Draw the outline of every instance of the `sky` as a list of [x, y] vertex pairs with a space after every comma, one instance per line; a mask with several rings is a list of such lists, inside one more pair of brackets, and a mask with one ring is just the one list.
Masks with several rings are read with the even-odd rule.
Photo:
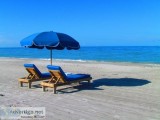
[[49, 31], [53, 31], [58, 32], [65, 33], [73, 37], [79, 42], [81, 46], [160, 46], [160, 0], [0, 0], [0, 47], [20, 47], [20, 40], [32, 34], [40, 32]]

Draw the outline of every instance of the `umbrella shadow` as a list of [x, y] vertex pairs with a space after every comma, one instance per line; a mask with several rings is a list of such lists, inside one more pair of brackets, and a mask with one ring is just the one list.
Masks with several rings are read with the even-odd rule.
[[147, 85], [145, 84], [152, 83], [148, 80], [143, 79], [131, 78], [102, 78], [100, 79], [94, 80], [92, 84], [94, 88], [95, 87], [106, 86], [110, 86], [125, 87], [133, 87]]
[[[132, 87], [141, 86], [151, 83], [149, 80], [142, 79], [132, 78], [101, 78], [99, 79], [93, 80], [91, 84], [88, 86], [87, 82], [86, 84], [85, 82], [77, 86], [69, 87], [57, 90], [59, 92], [63, 94], [64, 93], [72, 93], [84, 90], [104, 90], [104, 89], [100, 87], [104, 86], [108, 86], [121, 87]], [[70, 89], [72, 90], [67, 90]]]

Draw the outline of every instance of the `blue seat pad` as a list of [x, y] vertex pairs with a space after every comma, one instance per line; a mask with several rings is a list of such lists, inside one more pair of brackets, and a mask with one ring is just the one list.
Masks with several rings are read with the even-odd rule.
[[88, 78], [91, 76], [88, 74], [67, 74], [66, 76], [68, 81], [76, 80]]
[[50, 73], [49, 72], [45, 73], [41, 73], [37, 67], [33, 64], [24, 64], [24, 67], [29, 68], [34, 68], [40, 76], [42, 78], [51, 77]]
[[41, 73], [41, 78], [46, 78], [51, 77], [51, 74], [48, 72], [44, 73]]
[[49, 65], [46, 67], [50, 70], [59, 70], [63, 76], [66, 81], [70, 81], [82, 79], [88, 78], [91, 76], [88, 74], [75, 74], [69, 73], [71, 74], [65, 74], [65, 73], [60, 66], [57, 66]]

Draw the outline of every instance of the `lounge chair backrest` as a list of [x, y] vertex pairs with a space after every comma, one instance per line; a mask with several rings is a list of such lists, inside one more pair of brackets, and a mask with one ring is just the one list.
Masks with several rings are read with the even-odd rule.
[[40, 78], [42, 75], [42, 74], [34, 64], [24, 64], [24, 66], [30, 74], [36, 74], [36, 76]]
[[[50, 72], [53, 71], [55, 72], [53, 73], [55, 77], [58, 77], [56, 78], [61, 77], [61, 81], [64, 82], [65, 82], [66, 79], [67, 81], [67, 77], [63, 70], [62, 70], [60, 66], [58, 66], [48, 65], [47, 67]], [[51, 74], [52, 74], [52, 73], [51, 72]]]

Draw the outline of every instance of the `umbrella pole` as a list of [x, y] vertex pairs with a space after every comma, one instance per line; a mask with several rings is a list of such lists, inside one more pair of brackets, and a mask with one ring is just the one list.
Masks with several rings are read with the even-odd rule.
[[50, 53], [51, 61], [51, 66], [52, 64], [52, 48]]

